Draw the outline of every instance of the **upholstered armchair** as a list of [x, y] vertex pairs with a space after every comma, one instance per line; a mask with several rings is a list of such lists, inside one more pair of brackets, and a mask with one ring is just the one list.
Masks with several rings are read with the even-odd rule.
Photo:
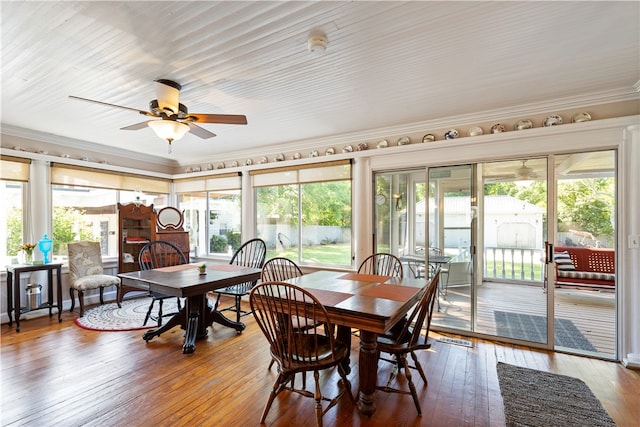
[[96, 289], [100, 289], [100, 303], [104, 305], [104, 297], [103, 299], [104, 288], [113, 285], [118, 286], [121, 282], [116, 276], [106, 275], [103, 272], [103, 267], [100, 244], [99, 242], [80, 241], [76, 242], [68, 243], [68, 254], [71, 304], [70, 312], [73, 312], [75, 305], [75, 298], [74, 291], [78, 290], [78, 298], [80, 305], [80, 316], [84, 316], [84, 292], [87, 290]]

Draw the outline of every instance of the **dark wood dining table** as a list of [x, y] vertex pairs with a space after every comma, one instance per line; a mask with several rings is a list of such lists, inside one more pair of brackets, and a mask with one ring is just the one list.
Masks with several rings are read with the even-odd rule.
[[234, 329], [239, 332], [245, 329], [245, 323], [230, 320], [213, 307], [209, 306], [206, 296], [207, 292], [237, 284], [258, 280], [261, 273], [261, 269], [226, 264], [208, 265], [206, 274], [200, 274], [195, 264], [185, 264], [176, 266], [118, 274], [122, 285], [178, 297], [186, 297], [186, 304], [182, 309], [159, 328], [147, 331], [143, 336], [144, 341], [148, 341], [178, 325], [186, 331], [183, 353], [187, 354], [195, 351], [195, 340], [207, 337], [207, 328], [215, 322]]
[[359, 387], [358, 406], [361, 413], [371, 416], [375, 411], [375, 395], [377, 383], [377, 335], [387, 333], [396, 323], [400, 321], [419, 300], [427, 285], [426, 280], [409, 278], [400, 279], [386, 276], [328, 271], [318, 271], [285, 281], [306, 289], [320, 301], [326, 309], [331, 322], [338, 325], [338, 338], [350, 342], [351, 328], [360, 329], [359, 370]]

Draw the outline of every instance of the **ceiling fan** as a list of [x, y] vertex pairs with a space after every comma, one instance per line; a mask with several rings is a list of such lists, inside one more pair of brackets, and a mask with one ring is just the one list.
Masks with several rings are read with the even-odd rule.
[[515, 169], [513, 173], [506, 174], [486, 175], [484, 178], [489, 181], [496, 182], [516, 180], [533, 180], [538, 177], [533, 168], [526, 165], [527, 160], [523, 160], [521, 165]]
[[246, 116], [242, 115], [190, 113], [185, 105], [179, 102], [179, 94], [182, 87], [179, 83], [165, 79], [154, 80], [155, 84], [156, 99], [149, 101], [150, 111], [146, 111], [90, 99], [70, 95], [69, 98], [133, 111], [154, 119], [121, 128], [123, 130], [138, 130], [150, 126], [159, 137], [169, 142], [169, 152], [171, 152], [171, 143], [182, 138], [188, 132], [205, 139], [217, 136], [215, 134], [197, 125], [200, 123], [211, 123], [247, 125]]

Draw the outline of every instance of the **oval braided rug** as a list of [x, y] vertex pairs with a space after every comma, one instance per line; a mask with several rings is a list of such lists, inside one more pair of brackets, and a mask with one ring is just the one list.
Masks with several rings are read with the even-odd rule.
[[[156, 320], [149, 319], [146, 325], [142, 324], [152, 299], [148, 297], [123, 300], [122, 305], [120, 309], [115, 302], [93, 307], [85, 311], [84, 316], [76, 318], [75, 322], [79, 327], [90, 330], [103, 331], [125, 331], [155, 328], [157, 324]], [[163, 314], [172, 313], [177, 311], [176, 298], [168, 298], [163, 301]], [[152, 311], [152, 316], [156, 315], [158, 311], [158, 302], [156, 302]], [[163, 319], [166, 322], [168, 318]]]

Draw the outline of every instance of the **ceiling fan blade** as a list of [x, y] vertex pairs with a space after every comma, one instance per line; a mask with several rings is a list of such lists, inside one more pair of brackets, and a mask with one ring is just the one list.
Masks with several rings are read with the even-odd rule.
[[189, 114], [187, 118], [192, 118], [192, 120], [198, 123], [209, 123], [228, 124], [247, 125], [247, 120], [246, 116], [242, 115], [213, 114]]
[[170, 110], [176, 115], [179, 111], [179, 94], [181, 89], [181, 85], [173, 81], [165, 79], [154, 80], [155, 86], [156, 96], [159, 108], [164, 111]]
[[131, 125], [124, 127], [121, 128], [121, 130], [137, 130], [142, 129], [149, 126], [148, 125], [149, 121], [144, 121], [146, 122], [143, 122]]
[[215, 136], [217, 135], [209, 131], [190, 122], [185, 122], [189, 127], [190, 128], [190, 132], [199, 137], [203, 139], [207, 139]]
[[84, 101], [98, 104], [116, 108], [124, 109], [137, 112], [143, 115], [154, 117], [155, 117], [152, 113], [134, 108], [122, 106], [95, 100], [79, 97], [70, 95], [69, 98]]

